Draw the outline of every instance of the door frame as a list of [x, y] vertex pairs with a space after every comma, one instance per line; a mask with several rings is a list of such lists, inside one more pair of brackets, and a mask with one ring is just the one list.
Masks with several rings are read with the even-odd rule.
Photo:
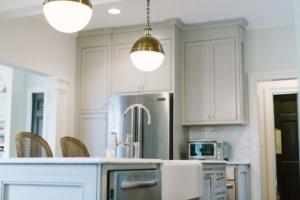
[[288, 80], [274, 81], [262, 82], [258, 83], [259, 101], [259, 106], [260, 132], [261, 154], [261, 162], [262, 182], [262, 187], [267, 191], [264, 195], [266, 199], [276, 199], [277, 190], [276, 185], [276, 169], [275, 146], [275, 138], [274, 134], [275, 126], [274, 122], [275, 118], [274, 113], [274, 105], [273, 96], [277, 94], [294, 94], [298, 92], [299, 85], [298, 80]]
[[269, 200], [265, 197], [266, 193], [263, 187], [261, 167], [261, 152], [260, 147], [261, 149], [260, 140], [260, 128], [261, 124], [259, 120], [259, 103], [258, 84], [259, 82], [268, 81], [283, 80], [298, 79], [298, 74], [297, 69], [291, 69], [287, 70], [283, 70], [260, 72], [254, 72], [248, 73], [249, 109], [249, 118], [248, 122], [249, 126], [250, 144], [250, 158], [251, 166], [250, 164], [251, 172], [251, 200]]

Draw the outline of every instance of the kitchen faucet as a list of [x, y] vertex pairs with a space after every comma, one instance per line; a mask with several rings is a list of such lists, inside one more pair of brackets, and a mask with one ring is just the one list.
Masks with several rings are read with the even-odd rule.
[[[140, 127], [140, 119], [141, 111], [142, 109], [146, 111], [148, 119], [148, 124], [151, 124], [151, 117], [150, 112], [144, 105], [140, 104], [135, 104], [131, 105], [127, 108], [126, 108], [121, 117], [120, 133], [121, 141], [123, 140], [123, 135], [122, 131], [123, 127], [123, 120], [128, 111], [132, 110], [131, 111], [133, 117], [134, 108], [138, 108], [139, 110], [139, 114], [138, 133], [137, 142], [140, 143], [141, 134]], [[126, 143], [125, 141], [124, 145], [126, 148], [126, 157], [129, 157], [133, 158], [133, 140], [132, 130], [131, 132], [132, 133], [127, 134]], [[133, 131], [133, 123], [131, 123], [131, 131], [132, 129]], [[142, 149], [143, 148], [139, 148], [140, 152]], [[130, 151], [130, 157], [129, 155], [129, 149]], [[131, 119], [131, 122], [132, 122], [133, 119]], [[136, 142], [135, 145], [136, 147]], [[141, 147], [141, 144], [140, 145]]]

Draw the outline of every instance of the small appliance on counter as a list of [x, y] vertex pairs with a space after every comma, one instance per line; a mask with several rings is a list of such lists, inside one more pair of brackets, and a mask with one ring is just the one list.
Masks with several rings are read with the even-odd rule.
[[209, 140], [190, 140], [188, 143], [188, 151], [189, 159], [206, 160], [224, 160], [228, 161], [229, 157], [229, 147], [228, 143], [223, 141]]

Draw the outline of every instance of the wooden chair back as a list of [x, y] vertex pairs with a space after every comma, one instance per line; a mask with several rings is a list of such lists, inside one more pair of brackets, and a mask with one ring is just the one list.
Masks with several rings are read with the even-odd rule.
[[50, 147], [48, 143], [40, 136], [36, 134], [28, 132], [21, 132], [17, 134], [15, 139], [16, 143], [17, 155], [19, 157], [53, 157], [53, 155]]
[[88, 150], [84, 144], [78, 139], [73, 137], [67, 136], [60, 138], [60, 143], [63, 157], [90, 157]]

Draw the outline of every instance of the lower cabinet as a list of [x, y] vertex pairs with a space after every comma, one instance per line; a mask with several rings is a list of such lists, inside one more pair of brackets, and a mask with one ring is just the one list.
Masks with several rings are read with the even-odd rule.
[[249, 180], [250, 174], [249, 165], [245, 164], [227, 164], [226, 171], [227, 188], [228, 196], [228, 200], [250, 200], [250, 185]]
[[203, 194], [201, 198], [201, 200], [227, 200], [226, 178], [226, 164], [224, 163], [220, 163], [214, 164], [208, 163], [210, 164], [203, 163]]
[[107, 124], [107, 114], [103, 112], [104, 113], [86, 113], [80, 114], [79, 126], [80, 126], [79, 136], [80, 138], [84, 143], [87, 147], [91, 157], [105, 157], [106, 140]]

